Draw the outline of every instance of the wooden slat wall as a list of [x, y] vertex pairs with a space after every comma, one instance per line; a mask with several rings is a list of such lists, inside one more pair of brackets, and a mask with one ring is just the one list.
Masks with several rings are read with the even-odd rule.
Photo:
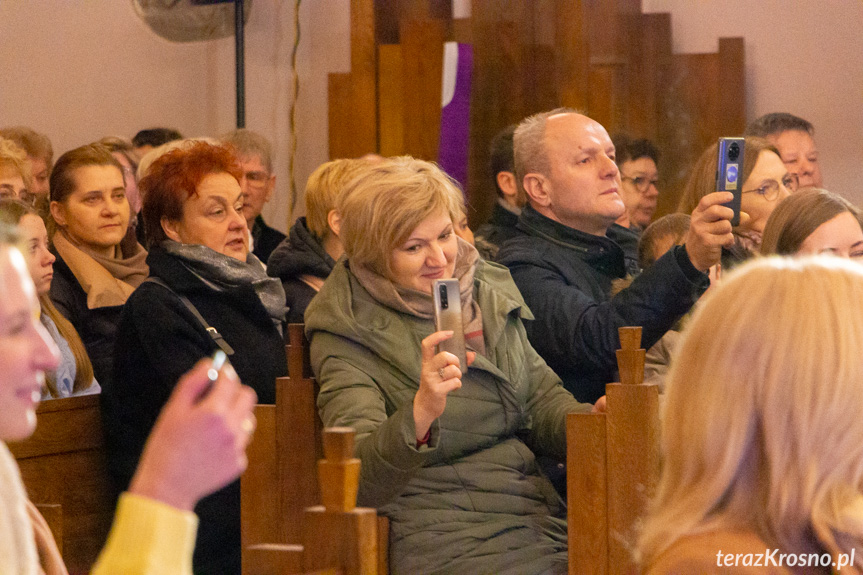
[[640, 0], [472, 0], [472, 17], [461, 21], [451, 20], [452, 0], [352, 0], [351, 74], [330, 75], [330, 157], [356, 157], [373, 150], [385, 155], [409, 154], [432, 161], [438, 157], [442, 44], [446, 39], [472, 43], [474, 58], [468, 180], [469, 221], [474, 227], [486, 219], [496, 198], [488, 167], [488, 144], [493, 135], [506, 126], [536, 112], [563, 105], [582, 110], [604, 125], [610, 133], [621, 131], [655, 140], [661, 152], [660, 174], [664, 184], [659, 200], [658, 216], [673, 210], [692, 161], [717, 137], [741, 134], [745, 126], [744, 46], [741, 38], [720, 39], [717, 54], [672, 55], [671, 22], [669, 14], [640, 14]]

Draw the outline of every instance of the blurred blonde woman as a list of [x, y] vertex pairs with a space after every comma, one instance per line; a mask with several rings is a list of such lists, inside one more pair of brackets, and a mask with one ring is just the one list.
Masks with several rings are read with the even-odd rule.
[[[697, 310], [686, 331], [668, 381], [662, 435], [663, 467], [661, 480], [638, 546], [645, 574], [751, 572], [731, 569], [726, 554], [751, 555], [749, 566], [759, 555], [776, 549], [775, 559], [785, 553], [784, 563], [758, 573], [808, 573], [832, 573], [830, 564], [846, 563], [842, 573], [859, 573], [863, 562], [863, 398], [860, 387], [863, 379], [863, 306], [859, 305], [863, 284], [863, 266], [840, 258], [805, 258], [796, 260], [773, 258], [756, 260], [725, 279]], [[854, 552], [853, 568], [847, 567]]]

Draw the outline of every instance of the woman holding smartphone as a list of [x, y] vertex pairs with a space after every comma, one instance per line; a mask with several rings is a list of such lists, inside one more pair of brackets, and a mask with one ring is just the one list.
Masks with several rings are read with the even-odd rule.
[[[798, 185], [797, 176], [788, 172], [775, 147], [766, 140], [755, 137], [746, 137], [743, 163], [739, 179], [741, 185], [740, 224], [733, 229], [735, 243], [728, 248], [722, 248], [722, 267], [727, 270], [753, 256], [759, 251], [765, 225], [771, 213], [782, 200], [795, 192]], [[680, 199], [677, 212], [690, 215], [702, 197], [716, 190], [717, 153], [718, 145], [714, 144], [704, 151], [695, 164]]]
[[[150, 249], [148, 261], [153, 279], [141, 285], [127, 301], [118, 329], [115, 353], [116, 384], [102, 393], [112, 470], [122, 484], [128, 483], [157, 414], [170, 395], [177, 377], [201, 359], [222, 349], [244, 383], [256, 391], [260, 403], [275, 403], [275, 378], [288, 374], [282, 332], [285, 315], [285, 295], [279, 279], [268, 277], [262, 264], [248, 249], [248, 229], [241, 211], [243, 199], [238, 179], [242, 176], [231, 148], [202, 142], [188, 142], [154, 160], [139, 184], [144, 199], [143, 212]], [[230, 575], [240, 571], [240, 511], [239, 482], [235, 482], [201, 501], [195, 509], [201, 520], [195, 552], [195, 571]]]
[[[348, 259], [339, 262], [305, 313], [306, 331], [311, 341], [312, 364], [320, 384], [318, 403], [325, 426], [349, 426], [357, 431], [356, 453], [362, 462], [358, 503], [375, 507], [390, 519], [391, 569], [393, 573], [567, 573], [565, 509], [552, 486], [538, 471], [534, 453], [561, 456], [565, 453], [564, 416], [569, 412], [591, 410], [591, 405], [578, 403], [528, 343], [521, 318], [532, 318], [506, 268], [481, 260], [473, 246], [455, 236], [453, 225], [463, 209], [462, 192], [436, 165], [406, 157], [383, 161], [355, 179], [341, 194], [337, 207], [343, 219], [340, 234]], [[459, 298], [448, 297], [449, 305], [460, 307], [469, 368], [461, 364], [454, 354], [435, 349], [453, 337], [453, 331], [435, 331], [432, 290], [435, 280], [457, 279]]]

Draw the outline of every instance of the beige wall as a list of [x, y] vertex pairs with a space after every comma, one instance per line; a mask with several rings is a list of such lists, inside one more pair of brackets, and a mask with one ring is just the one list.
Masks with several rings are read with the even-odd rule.
[[[0, 125], [25, 124], [49, 135], [55, 146], [55, 158], [64, 151], [108, 134], [130, 137], [141, 128], [162, 125], [178, 128], [185, 136], [215, 136], [235, 127], [233, 39], [179, 44], [160, 39], [138, 19], [130, 1], [110, 0], [65, 1], [47, 0], [7, 0], [0, 2]], [[294, 38], [294, 2], [283, 0], [253, 0], [253, 11], [246, 27], [246, 125], [270, 138], [275, 148], [278, 193], [264, 213], [271, 224], [284, 230], [289, 222], [288, 157], [291, 138], [287, 122], [292, 93], [290, 59]], [[301, 5], [301, 45], [297, 59], [301, 85], [297, 116], [297, 149], [294, 178], [301, 190], [309, 173], [327, 158], [326, 73], [349, 70], [348, 0], [315, 0]]]
[[[131, 136], [140, 128], [160, 125], [175, 126], [187, 135], [216, 135], [235, 127], [233, 39], [176, 45], [159, 38], [137, 19], [130, 1], [112, 0], [63, 1], [49, 0], [1, 0], [0, 5], [0, 125], [27, 124], [51, 136], [57, 153], [108, 134]], [[857, 32], [863, 19], [863, 3], [853, 0], [792, 3], [781, 0], [642, 0], [646, 11], [671, 11], [676, 52], [715, 51], [718, 37], [745, 35], [748, 84], [747, 115], [751, 119], [769, 111], [786, 110], [806, 117], [816, 125], [827, 187], [863, 204], [863, 188], [856, 177], [863, 171], [863, 36]], [[291, 139], [287, 121], [291, 92], [290, 56], [294, 38], [294, 3], [287, 0], [253, 0], [254, 11], [246, 29], [247, 127], [263, 132], [274, 143], [279, 191], [264, 213], [270, 223], [284, 230], [289, 222], [288, 157]], [[301, 3], [301, 40], [297, 67], [301, 86], [297, 112], [295, 181], [300, 191], [313, 168], [327, 159], [327, 73], [349, 71], [349, 0], [313, 0]], [[293, 216], [301, 214], [301, 201]]]
[[769, 112], [785, 111], [804, 117], [814, 124], [826, 187], [859, 204], [863, 203], [863, 82], [863, 37], [859, 30], [863, 22], [863, 3], [858, 0], [823, 0], [815, 2], [795, 2], [784, 0], [642, 0], [644, 12], [671, 12], [675, 52], [711, 52], [717, 50], [717, 38], [728, 36], [743, 36], [745, 40], [747, 91], [747, 117], [749, 121]]

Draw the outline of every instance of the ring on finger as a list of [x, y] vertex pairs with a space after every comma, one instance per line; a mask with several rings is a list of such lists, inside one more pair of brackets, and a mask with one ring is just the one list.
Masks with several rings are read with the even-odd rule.
[[438, 370], [438, 373], [442, 380], [445, 380], [446, 378], [444, 371], [444, 369], [443, 367]]

